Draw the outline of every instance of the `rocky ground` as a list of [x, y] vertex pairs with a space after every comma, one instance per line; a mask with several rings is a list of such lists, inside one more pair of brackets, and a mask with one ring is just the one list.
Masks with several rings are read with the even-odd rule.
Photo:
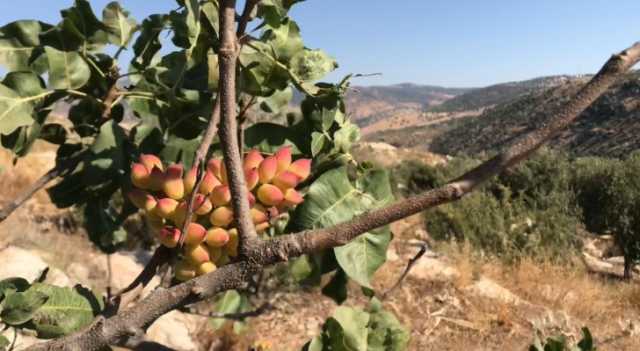
[[[575, 263], [561, 266], [545, 262], [525, 261], [516, 266], [480, 257], [468, 248], [446, 245], [431, 249], [415, 264], [402, 284], [384, 299], [384, 303], [411, 331], [410, 350], [525, 350], [536, 332], [546, 335], [564, 334], [575, 340], [583, 326], [589, 327], [598, 342], [599, 350], [640, 350], [640, 286], [638, 282], [625, 283], [614, 277], [622, 273], [619, 258], [605, 259], [612, 254], [607, 240], [589, 240], [583, 258], [576, 258]], [[80, 283], [103, 293], [108, 286], [115, 290], [124, 287], [141, 270], [149, 255], [147, 251], [124, 252], [107, 256], [97, 251], [84, 236], [72, 211], [56, 209], [49, 204], [46, 194], [40, 193], [0, 225], [0, 280], [11, 275], [34, 279], [46, 266], [51, 269], [47, 279], [54, 284], [69, 286]], [[326, 317], [331, 315], [336, 305], [317, 290], [270, 284], [254, 302], [272, 301], [273, 308], [248, 322], [248, 327], [240, 337], [228, 327], [212, 332], [207, 318], [180, 312], [173, 312], [162, 317], [148, 330], [147, 339], [175, 350], [246, 350], [259, 347], [263, 350], [299, 350], [304, 343], [318, 333]], [[380, 292], [387, 291], [396, 281], [422, 243], [430, 242], [419, 215], [392, 225], [395, 238], [388, 253], [388, 261], [377, 273], [375, 289]], [[44, 150], [20, 162], [14, 169], [6, 155], [0, 155], [2, 167], [0, 207], [31, 182], [52, 162], [52, 156]], [[359, 289], [353, 285], [347, 305], [363, 305], [367, 302]], [[16, 345], [18, 350], [38, 341], [31, 334], [17, 334]], [[432, 162], [447, 162], [444, 158], [431, 154], [418, 154], [404, 150], [407, 155]], [[381, 155], [380, 150], [392, 150], [387, 146], [373, 145], [370, 154]], [[11, 340], [14, 333], [6, 331]]]

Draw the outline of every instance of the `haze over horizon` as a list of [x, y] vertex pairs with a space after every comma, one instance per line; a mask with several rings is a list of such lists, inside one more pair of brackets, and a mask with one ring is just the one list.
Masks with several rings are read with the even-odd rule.
[[[526, 80], [542, 76], [586, 74], [595, 73], [610, 55], [623, 49], [640, 39], [640, 26], [635, 25], [640, 8], [640, 0], [617, 0], [614, 7], [606, 0], [566, 1], [541, 0], [536, 2], [499, 0], [481, 2], [466, 0], [428, 2], [420, 0], [405, 0], [391, 4], [381, 0], [361, 1], [309, 0], [293, 7], [292, 17], [299, 22], [304, 39], [310, 46], [324, 49], [338, 60], [340, 68], [326, 78], [334, 82], [349, 73], [382, 73], [382, 75], [354, 79], [354, 85], [388, 85], [406, 83], [452, 87], [480, 87], [504, 82]], [[71, 5], [73, 1], [21, 0], [20, 6], [8, 1], [0, 1], [0, 24], [27, 18], [56, 23], [60, 20], [59, 9]], [[159, 0], [152, 2], [121, 0], [121, 4], [130, 11], [139, 22], [149, 14], [177, 8], [175, 0]], [[98, 17], [109, 0], [90, 0]], [[126, 62], [131, 56], [126, 54], [122, 56], [122, 64]]]

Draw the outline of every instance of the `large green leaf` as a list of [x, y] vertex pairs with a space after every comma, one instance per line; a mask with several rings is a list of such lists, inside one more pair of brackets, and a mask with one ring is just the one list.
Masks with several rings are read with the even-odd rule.
[[61, 51], [49, 46], [44, 48], [47, 55], [49, 67], [49, 86], [53, 89], [78, 89], [85, 85], [89, 80], [91, 73], [89, 66], [82, 56], [77, 52], [73, 52]]
[[[20, 92], [10, 88], [4, 84], [0, 84], [0, 134], [8, 134], [20, 127], [30, 125], [34, 122], [34, 104], [51, 93], [50, 92], [38, 90], [36, 80], [29, 80], [32, 84], [25, 80], [23, 85], [17, 86]], [[32, 74], [26, 73], [21, 77], [26, 78]]]
[[78, 49], [77, 45], [81, 45], [82, 51], [99, 49], [108, 42], [108, 35], [110, 28], [97, 18], [91, 7], [91, 4], [86, 0], [75, 0], [72, 7], [60, 11], [63, 20], [60, 25], [60, 32], [56, 35], [59, 40], [59, 45], [57, 48], [61, 50], [73, 50]]
[[[221, 298], [217, 302], [215, 306], [215, 310], [217, 313], [226, 314], [241, 313], [246, 311], [250, 308], [249, 302], [246, 296], [242, 295], [235, 290], [229, 290], [223, 294]], [[228, 320], [224, 318], [211, 318], [210, 321], [211, 326], [215, 329], [221, 328]], [[239, 320], [234, 323], [234, 329], [238, 332], [242, 330], [245, 324]]]
[[129, 12], [122, 8], [119, 3], [114, 1], [108, 4], [103, 11], [103, 22], [109, 29], [108, 38], [109, 42], [120, 47], [126, 47], [137, 29], [137, 25], [135, 20], [129, 16]]
[[336, 61], [321, 50], [314, 50], [306, 49], [303, 51], [299, 52], [291, 58], [290, 64], [291, 70], [297, 77], [303, 81], [315, 81], [321, 78], [338, 67]]
[[[376, 182], [358, 183], [358, 187], [353, 186], [347, 175], [346, 167], [341, 167], [327, 172], [318, 178], [311, 186], [303, 204], [298, 207], [292, 219], [292, 226], [297, 229], [308, 229], [323, 228], [345, 222], [358, 215], [381, 206], [389, 201], [390, 192], [388, 182], [388, 178], [384, 172], [375, 172], [365, 177], [373, 176]], [[334, 249], [338, 263], [348, 276], [363, 286], [370, 287], [370, 279], [377, 269], [385, 262], [387, 246], [390, 240], [390, 233], [385, 227], [362, 235], [345, 245]]]
[[289, 145], [293, 146], [292, 151], [295, 155], [300, 152], [298, 146], [300, 142], [299, 137], [293, 129], [280, 125], [266, 122], [254, 124], [245, 131], [245, 146], [248, 148], [255, 148], [265, 153], [273, 153], [284, 145]]
[[52, 26], [42, 22], [31, 20], [22, 20], [7, 24], [0, 29], [0, 64], [4, 65], [9, 71], [29, 70], [33, 69], [40, 73], [42, 72], [42, 68], [35, 62], [41, 62], [35, 59], [42, 53], [36, 51], [40, 45], [40, 33], [49, 30]]
[[46, 303], [48, 296], [42, 292], [34, 291], [31, 288], [23, 292], [17, 292], [9, 294], [4, 300], [2, 304], [2, 310], [0, 313], [0, 320], [4, 323], [10, 325], [21, 325], [31, 320], [38, 309]]
[[159, 39], [159, 35], [166, 26], [167, 15], [155, 14], [148, 17], [142, 22], [140, 34], [133, 45], [134, 57], [132, 60], [132, 65], [139, 69], [145, 68], [151, 64], [154, 57], [161, 47], [161, 43]]
[[409, 333], [392, 314], [384, 310], [381, 303], [374, 297], [366, 311], [360, 308], [341, 306], [336, 309], [333, 316], [328, 319], [323, 326], [322, 333], [304, 346], [303, 350], [308, 351], [362, 351], [366, 350], [377, 351], [402, 351], [406, 349], [409, 339]]
[[299, 53], [303, 51], [304, 47], [300, 34], [300, 30], [296, 22], [286, 17], [283, 21], [275, 26], [268, 26], [262, 38], [271, 48], [270, 52], [272, 52], [279, 61], [284, 63], [288, 62]]
[[103, 197], [101, 198], [91, 198], [85, 206], [84, 214], [85, 220], [85, 227], [90, 239], [102, 250], [107, 253], [111, 253], [115, 252], [117, 248], [125, 242], [127, 238], [127, 233], [122, 226], [125, 216], [120, 216], [116, 209], [109, 203], [108, 198]]
[[73, 288], [66, 288], [40, 283], [36, 283], [27, 291], [33, 291], [47, 297], [46, 303], [36, 310], [32, 317], [32, 321], [40, 338], [53, 338], [68, 334], [77, 330], [91, 323], [95, 316], [101, 311], [103, 307], [102, 303], [90, 290], [77, 286]]

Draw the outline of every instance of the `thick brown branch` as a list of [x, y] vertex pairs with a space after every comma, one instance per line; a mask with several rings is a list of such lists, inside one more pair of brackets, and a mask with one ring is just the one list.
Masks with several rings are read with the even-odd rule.
[[221, 143], [229, 186], [232, 197], [232, 203], [239, 236], [239, 252], [241, 256], [246, 257], [247, 248], [256, 240], [257, 236], [250, 214], [250, 209], [248, 199], [248, 193], [238, 145], [236, 111], [237, 106], [236, 99], [236, 64], [238, 51], [235, 27], [235, 0], [225, 0], [221, 2], [220, 17], [221, 46], [219, 52], [220, 84], [221, 118], [219, 137]]
[[525, 158], [573, 121], [619, 77], [640, 60], [640, 42], [611, 58], [597, 75], [575, 96], [552, 116], [544, 127], [529, 134], [520, 139], [503, 153], [479, 166], [451, 183], [381, 209], [361, 215], [348, 222], [329, 228], [287, 235], [270, 241], [260, 242], [247, 252], [246, 261], [227, 265], [211, 273], [194, 279], [168, 289], [158, 289], [132, 308], [128, 309], [109, 319], [98, 319], [90, 326], [83, 330], [63, 338], [33, 346], [30, 350], [98, 350], [136, 331], [147, 328], [152, 322], [166, 312], [212, 296], [219, 292], [243, 286], [251, 275], [255, 274], [261, 266], [283, 261], [296, 256], [342, 245], [363, 233], [432, 207], [458, 199], [488, 179]]

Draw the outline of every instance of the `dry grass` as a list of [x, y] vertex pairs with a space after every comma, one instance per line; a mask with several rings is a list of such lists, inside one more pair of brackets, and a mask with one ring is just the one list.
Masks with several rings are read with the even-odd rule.
[[[41, 141], [37, 141], [34, 145], [32, 151], [25, 157], [18, 160], [14, 166], [13, 161], [13, 155], [5, 149], [0, 148], [0, 190], [0, 205], [14, 198], [28, 187], [48, 170], [55, 165], [55, 149], [51, 144]], [[43, 190], [35, 194], [34, 199], [43, 204], [49, 203], [48, 196]]]

